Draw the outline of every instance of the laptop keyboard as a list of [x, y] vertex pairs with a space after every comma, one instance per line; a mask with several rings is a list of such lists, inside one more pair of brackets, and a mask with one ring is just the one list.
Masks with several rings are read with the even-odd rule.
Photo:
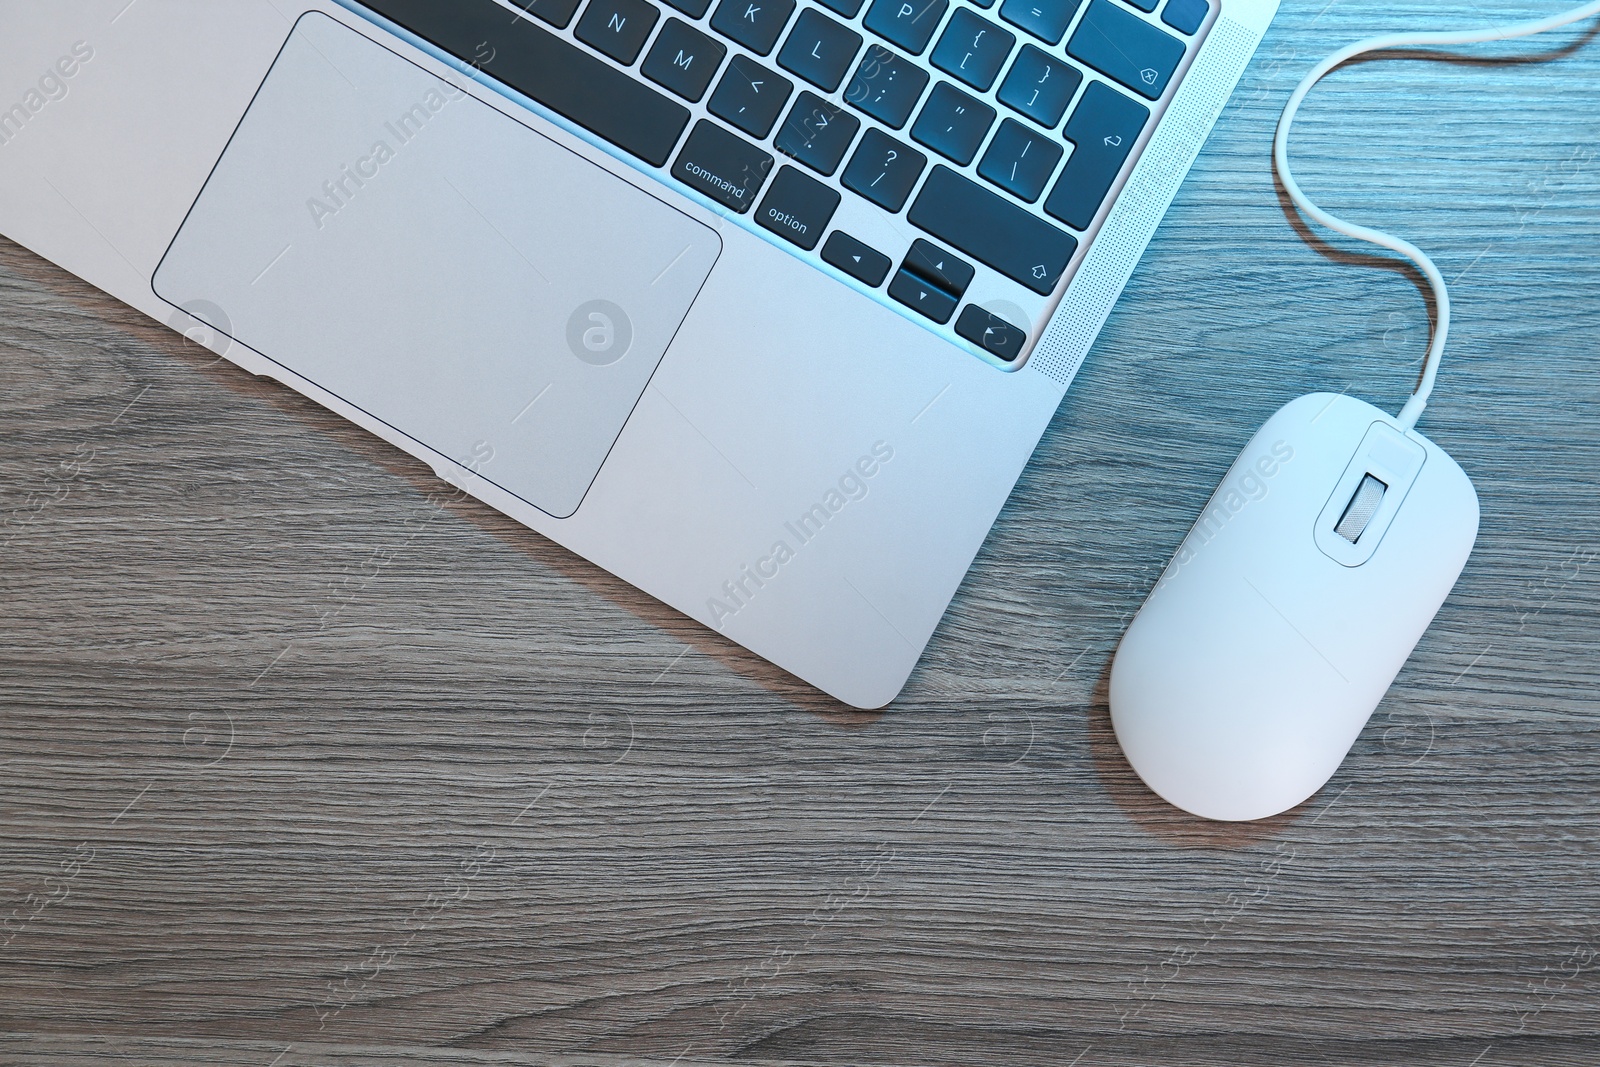
[[[361, 0], [364, 6], [738, 215], [908, 309], [932, 325], [949, 329], [1002, 364], [1014, 362], [1027, 347], [1029, 324], [1014, 302], [961, 306], [983, 269], [1041, 298], [1053, 295], [1187, 55], [1217, 0], [999, 0], [768, 0], [511, 0], [515, 11], [493, 0]], [[915, 231], [909, 251], [879, 248], [882, 233]], [[847, 229], [878, 212], [892, 224]], [[983, 291], [1008, 291], [996, 278]]]

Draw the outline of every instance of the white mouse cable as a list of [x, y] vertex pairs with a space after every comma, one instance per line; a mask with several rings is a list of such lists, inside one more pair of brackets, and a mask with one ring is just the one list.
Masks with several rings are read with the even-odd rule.
[[1355, 57], [1374, 52], [1405, 48], [1455, 46], [1516, 39], [1540, 34], [1600, 14], [1600, 0], [1595, 1], [1546, 19], [1451, 33], [1411, 33], [1380, 36], [1354, 43], [1329, 56], [1312, 69], [1292, 94], [1280, 118], [1274, 142], [1274, 165], [1286, 191], [1299, 210], [1332, 231], [1395, 251], [1415, 264], [1427, 280], [1436, 300], [1437, 316], [1420, 384], [1397, 418], [1406, 431], [1415, 427], [1432, 393], [1452, 320], [1447, 283], [1430, 257], [1409, 242], [1378, 230], [1346, 222], [1321, 208], [1304, 193], [1292, 174], [1287, 156], [1289, 134], [1300, 106], [1311, 89], [1326, 75]]

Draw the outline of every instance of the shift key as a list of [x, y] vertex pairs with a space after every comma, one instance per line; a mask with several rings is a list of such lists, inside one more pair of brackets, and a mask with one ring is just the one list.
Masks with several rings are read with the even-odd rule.
[[985, 264], [1039, 294], [1051, 294], [1077, 248], [1077, 239], [944, 166], [935, 167], [909, 212], [909, 221], [943, 242]]

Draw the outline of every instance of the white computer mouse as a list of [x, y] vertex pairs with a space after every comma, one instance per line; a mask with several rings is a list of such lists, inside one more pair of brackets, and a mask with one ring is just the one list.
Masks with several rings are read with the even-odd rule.
[[1115, 733], [1133, 768], [1155, 792], [1179, 808], [1215, 820], [1253, 820], [1284, 812], [1314, 795], [1333, 775], [1459, 577], [1475, 542], [1480, 512], [1476, 492], [1463, 470], [1432, 442], [1366, 402], [1340, 395], [1312, 394], [1288, 403], [1256, 434], [1229, 472], [1125, 634], [1112, 665], [1109, 698]]

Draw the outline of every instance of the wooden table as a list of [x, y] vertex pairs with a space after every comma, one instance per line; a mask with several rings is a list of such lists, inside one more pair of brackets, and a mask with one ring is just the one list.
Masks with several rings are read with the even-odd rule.
[[[1341, 388], [1397, 410], [1426, 347], [1426, 307], [1408, 271], [1309, 233], [1286, 213], [1269, 171], [1269, 137], [1286, 94], [1316, 57], [1372, 31], [1480, 23], [1490, 12], [1461, 0], [1290, 0], [902, 698], [883, 714], [853, 714], [480, 504], [455, 502], [424, 467], [276, 385], [254, 379], [14, 246], [0, 243], [0, 994], [0, 1060], [9, 1064], [751, 1064], [1592, 1065], [1600, 1063], [1600, 514], [1600, 42], [1579, 33], [1474, 51], [1474, 62], [1370, 61], [1337, 75], [1309, 104], [1297, 143], [1301, 180], [1332, 209], [1394, 228], [1433, 251], [1454, 284], [1458, 324], [1426, 429], [1475, 479], [1485, 510], [1477, 551], [1455, 592], [1330, 788], [1300, 811], [1235, 828], [1187, 818], [1147, 793], [1121, 758], [1106, 717], [1105, 678], [1118, 635], [1239, 447], [1279, 404], [1307, 391]], [[1503, 0], [1497, 12], [1547, 14], [1556, 0]]]

